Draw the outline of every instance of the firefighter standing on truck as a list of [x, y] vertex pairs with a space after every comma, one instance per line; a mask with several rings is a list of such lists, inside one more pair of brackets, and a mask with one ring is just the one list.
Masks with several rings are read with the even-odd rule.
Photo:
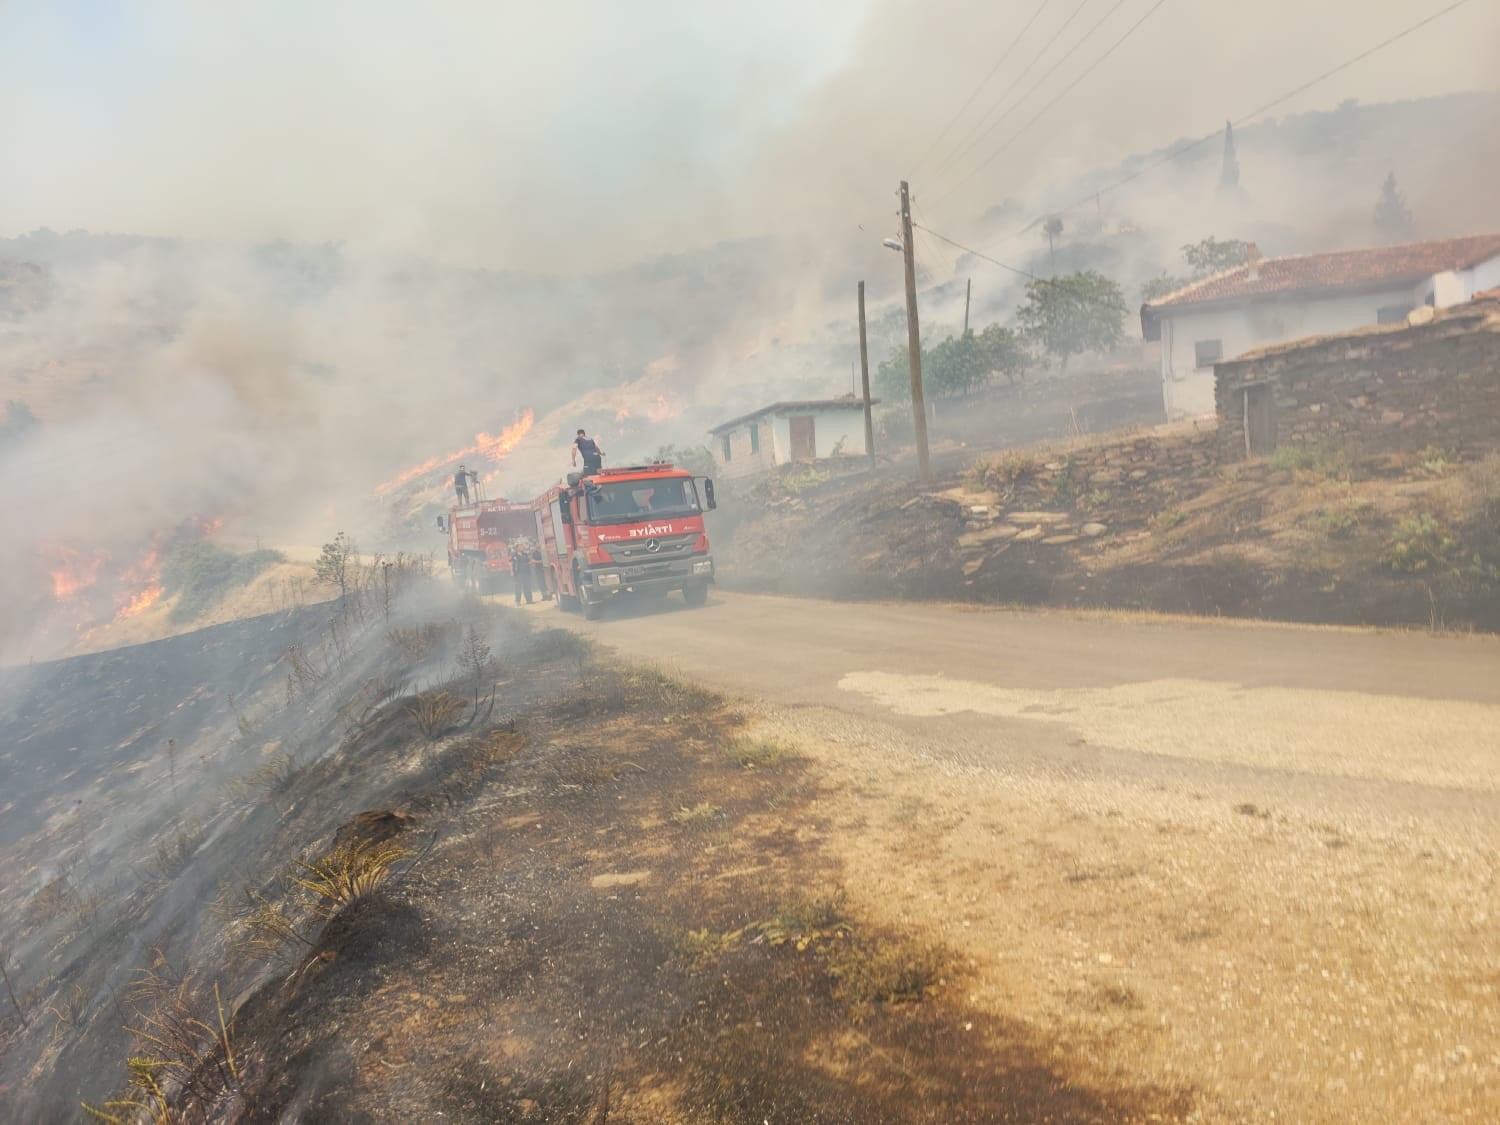
[[591, 474], [599, 471], [602, 467], [603, 452], [595, 440], [587, 437], [585, 429], [579, 428], [573, 444], [572, 463], [576, 467], [579, 454], [583, 456], [585, 474]]
[[465, 466], [461, 464], [455, 474], [453, 484], [457, 501], [460, 505], [467, 506], [470, 502], [469, 482], [472, 477], [477, 484], [478, 475], [467, 470]]

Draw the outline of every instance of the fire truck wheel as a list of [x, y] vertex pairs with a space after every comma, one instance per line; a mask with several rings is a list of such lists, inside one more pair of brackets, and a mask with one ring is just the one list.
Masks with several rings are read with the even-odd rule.
[[706, 605], [708, 594], [708, 588], [706, 584], [696, 584], [683, 587], [683, 592], [686, 603], [689, 607], [700, 607]]

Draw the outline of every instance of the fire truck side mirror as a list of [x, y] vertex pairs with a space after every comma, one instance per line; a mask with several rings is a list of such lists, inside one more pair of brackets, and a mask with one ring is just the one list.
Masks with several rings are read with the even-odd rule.
[[445, 516], [439, 515], [436, 518], [436, 525], [438, 530], [441, 531], [446, 532]]
[[561, 522], [566, 525], [570, 525], [573, 523], [572, 510], [572, 501], [571, 496], [566, 494], [561, 498], [560, 509]]
[[716, 501], [715, 496], [714, 483], [712, 478], [703, 478], [705, 504], [708, 510], [712, 510], [716, 509]]

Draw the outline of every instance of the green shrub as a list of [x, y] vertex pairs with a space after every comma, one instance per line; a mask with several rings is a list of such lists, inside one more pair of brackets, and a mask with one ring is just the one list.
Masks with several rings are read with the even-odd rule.
[[1056, 473], [1049, 487], [1043, 495], [1043, 502], [1048, 508], [1063, 509], [1071, 507], [1078, 498], [1078, 487], [1073, 478], [1073, 458], [1069, 455]]
[[1310, 445], [1279, 446], [1268, 458], [1267, 465], [1273, 472], [1295, 472], [1331, 478], [1343, 475], [1347, 470], [1347, 463], [1342, 455], [1322, 447]]
[[1446, 476], [1457, 467], [1455, 458], [1451, 458], [1445, 450], [1434, 446], [1429, 446], [1417, 454], [1417, 463], [1415, 467], [1415, 474], [1426, 478], [1440, 478]]
[[1381, 559], [1383, 565], [1392, 572], [1404, 574], [1419, 574], [1444, 569], [1451, 564], [1458, 550], [1458, 544], [1445, 526], [1429, 514], [1423, 513], [1404, 518], [1384, 547]]
[[797, 755], [781, 743], [768, 739], [740, 736], [730, 740], [723, 748], [724, 753], [742, 769], [776, 769], [781, 768], [797, 760]]
[[1163, 534], [1177, 527], [1186, 520], [1186, 515], [1178, 508], [1173, 507], [1156, 513], [1149, 521], [1149, 527], [1152, 532], [1158, 534]]
[[853, 944], [831, 959], [830, 972], [837, 982], [837, 991], [841, 998], [857, 1006], [920, 1001], [941, 982], [949, 959], [940, 948], [922, 941], [879, 942], [872, 949]]
[[1035, 458], [1016, 451], [1011, 451], [989, 464], [987, 475], [997, 478], [1001, 483], [1008, 484], [1014, 483], [1026, 477], [1035, 475], [1041, 466]]
[[1320, 533], [1329, 538], [1341, 539], [1350, 537], [1374, 506], [1368, 502], [1362, 502], [1335, 509], [1323, 509], [1318, 512], [1314, 525]]
[[829, 480], [830, 473], [810, 465], [786, 472], [779, 479], [778, 484], [781, 491], [789, 495], [796, 496]]

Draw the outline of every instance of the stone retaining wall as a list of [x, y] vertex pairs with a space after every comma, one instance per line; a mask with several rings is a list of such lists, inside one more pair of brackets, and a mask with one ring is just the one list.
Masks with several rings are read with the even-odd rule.
[[1231, 462], [1247, 457], [1246, 420], [1247, 394], [1263, 396], [1260, 407], [1250, 404], [1255, 455], [1279, 446], [1318, 445], [1370, 455], [1435, 448], [1470, 459], [1500, 449], [1500, 300], [1484, 300], [1443, 311], [1423, 323], [1308, 341], [1216, 365], [1216, 405], [1220, 422], [1218, 448], [1220, 459]]

